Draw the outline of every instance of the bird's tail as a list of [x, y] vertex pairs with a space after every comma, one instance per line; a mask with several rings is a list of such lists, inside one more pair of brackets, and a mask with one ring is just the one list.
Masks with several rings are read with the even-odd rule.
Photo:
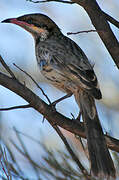
[[95, 104], [95, 102], [94, 98], [83, 91], [79, 92], [81, 93], [76, 93], [75, 96], [77, 102], [80, 107], [80, 109], [84, 123], [86, 134], [87, 142], [88, 146], [89, 156], [91, 164], [91, 172], [94, 177], [98, 177], [102, 179], [111, 180], [109, 179], [115, 178], [115, 168], [111, 157], [107, 147], [103, 132], [98, 116]]

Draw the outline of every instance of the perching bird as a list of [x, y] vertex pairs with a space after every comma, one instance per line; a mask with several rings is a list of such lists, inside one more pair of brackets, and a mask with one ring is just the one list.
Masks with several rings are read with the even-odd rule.
[[98, 82], [92, 66], [89, 61], [87, 57], [78, 45], [73, 41], [67, 37], [63, 35], [61, 31], [57, 25], [50, 18], [45, 15], [41, 14], [26, 14], [28, 15], [21, 16], [17, 18], [13, 18], [2, 21], [4, 23], [12, 23], [20, 26], [27, 31], [31, 33], [34, 38], [35, 42], [35, 49], [37, 61], [41, 72], [46, 79], [53, 85], [62, 91], [66, 92], [68, 94], [74, 94], [76, 101], [79, 106], [82, 116], [84, 123], [86, 134], [88, 146], [89, 154], [91, 165], [91, 171], [93, 176], [102, 178], [103, 179], [110, 179], [111, 177], [115, 177], [115, 168], [107, 147], [102, 129], [99, 120], [95, 104], [95, 99], [101, 99], [102, 97], [101, 92], [99, 88]]

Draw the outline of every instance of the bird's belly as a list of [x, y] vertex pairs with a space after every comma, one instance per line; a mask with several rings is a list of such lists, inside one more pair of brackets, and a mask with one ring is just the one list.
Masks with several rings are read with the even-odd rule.
[[50, 83], [54, 86], [60, 90], [64, 92], [69, 93], [76, 91], [77, 88], [76, 85], [63, 74], [60, 72], [56, 70], [55, 70], [49, 66], [45, 67], [43, 67], [43, 70], [41, 72], [42, 74], [48, 81]]

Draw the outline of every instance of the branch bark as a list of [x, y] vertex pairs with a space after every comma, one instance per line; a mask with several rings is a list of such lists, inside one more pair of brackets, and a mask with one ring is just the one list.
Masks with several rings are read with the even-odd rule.
[[[29, 105], [43, 115], [49, 122], [52, 126], [55, 125], [57, 125], [81, 137], [86, 138], [83, 123], [80, 122], [76, 120], [72, 120], [68, 118], [67, 118], [53, 109], [52, 110], [52, 106], [48, 105], [33, 92], [17, 80], [4, 74], [0, 72], [0, 84], [13, 92], [20, 96], [29, 103]], [[116, 139], [106, 135], [105, 136], [108, 148], [117, 152], [119, 152], [119, 140]]]
[[[107, 14], [104, 14], [104, 13], [101, 9], [96, 1], [97, 0], [72, 0], [72, 2], [74, 2], [78, 4], [83, 7], [89, 16], [92, 23], [97, 31], [97, 32], [102, 40], [104, 44], [111, 56], [118, 68], [119, 68], [119, 43], [116, 38], [110, 27], [110, 26], [107, 20]], [[108, 20], [110, 20], [109, 18]]]

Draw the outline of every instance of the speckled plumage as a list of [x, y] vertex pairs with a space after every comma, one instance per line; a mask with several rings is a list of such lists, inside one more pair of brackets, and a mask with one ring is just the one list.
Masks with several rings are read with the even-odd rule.
[[50, 82], [51, 83], [58, 88], [68, 93], [70, 91], [74, 94], [77, 90], [77, 88], [80, 88], [84, 90], [94, 97], [98, 99], [102, 98], [101, 97], [101, 93], [99, 89], [98, 82], [92, 67], [89, 62], [87, 58], [83, 52], [73, 41], [66, 37], [62, 35], [60, 36], [62, 37], [57, 37], [51, 36], [47, 39], [44, 41], [38, 41], [40, 42], [36, 44], [36, 55], [39, 66], [40, 66], [40, 62], [42, 62], [42, 60], [46, 61], [45, 65], [42, 67], [41, 72]]
[[35, 46], [36, 56], [39, 68], [44, 77], [52, 84], [59, 89], [67, 93], [73, 93], [81, 111], [84, 123], [86, 134], [90, 159], [91, 163], [91, 171], [94, 176], [99, 178], [108, 180], [115, 176], [115, 170], [114, 165], [108, 150], [107, 147], [102, 129], [99, 120], [95, 104], [94, 98], [98, 99], [102, 98], [97, 79], [95, 74], [93, 68], [88, 60], [88, 59], [84, 53], [76, 43], [62, 34], [59, 28], [51, 19], [46, 16], [42, 14], [31, 14], [27, 15], [12, 19], [8, 19], [2, 22], [8, 22], [16, 24], [20, 26], [32, 34], [34, 38], [35, 42]]

